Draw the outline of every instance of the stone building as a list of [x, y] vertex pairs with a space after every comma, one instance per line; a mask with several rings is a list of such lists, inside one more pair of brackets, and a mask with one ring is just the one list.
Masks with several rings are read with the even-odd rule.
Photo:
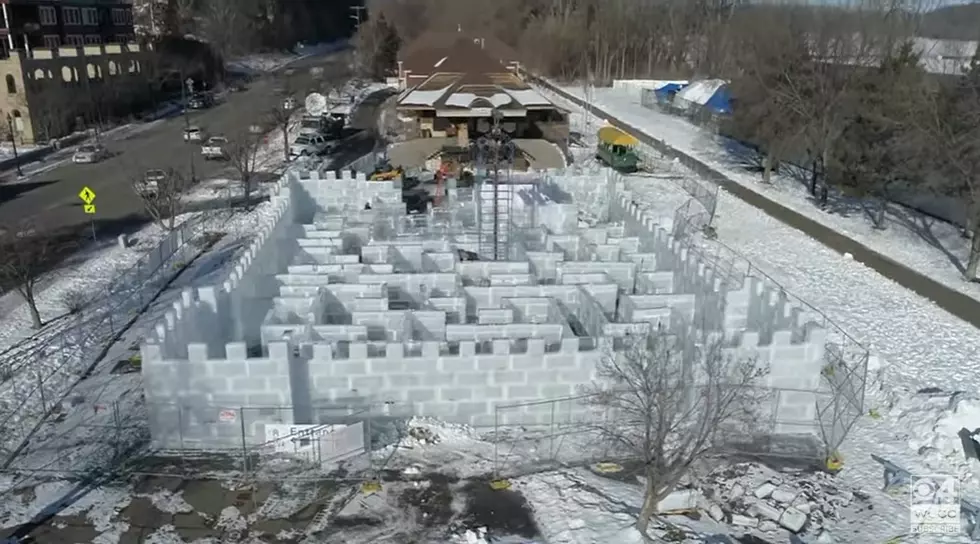
[[87, 118], [82, 123], [94, 123], [97, 117], [107, 115], [117, 104], [126, 104], [133, 95], [148, 90], [142, 74], [146, 48], [134, 42], [131, 4], [122, 0], [8, 0], [2, 4], [3, 27], [0, 31], [0, 71], [4, 80], [0, 93], [0, 124], [7, 120], [18, 142], [29, 144], [63, 135], [78, 126], [77, 117]]

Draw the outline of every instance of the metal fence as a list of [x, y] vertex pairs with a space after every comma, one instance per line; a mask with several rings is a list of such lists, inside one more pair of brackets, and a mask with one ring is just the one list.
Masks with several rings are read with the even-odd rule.
[[[141, 402], [134, 399], [111, 401], [86, 401], [75, 404], [59, 421], [71, 429], [70, 440], [42, 430], [13, 465], [2, 472], [14, 476], [0, 496], [27, 485], [50, 479], [76, 479], [102, 474], [244, 481], [315, 481], [324, 479], [358, 481], [378, 480], [398, 449], [397, 445], [408, 436], [407, 415], [378, 404], [354, 409], [336, 406], [315, 406], [318, 425], [292, 425], [293, 406], [236, 407], [210, 407], [222, 420], [211, 422], [208, 430], [216, 440], [207, 447], [201, 446], [199, 429], [190, 428], [202, 409], [165, 402]], [[184, 424], [174, 427], [171, 432], [161, 432], [155, 417], [172, 410]], [[343, 475], [336, 471], [343, 462]]]
[[[561, 467], [583, 466], [603, 462], [630, 462], [636, 459], [637, 451], [624, 451], [622, 441], [615, 440], [614, 429], [623, 421], [606, 408], [590, 401], [589, 394], [569, 397], [498, 405], [495, 410], [494, 427], [488, 438], [493, 443], [493, 463], [495, 479], [511, 478]], [[725, 425], [740, 427], [738, 432], [726, 433], [727, 439], [718, 454], [775, 457], [823, 462], [827, 454], [822, 439], [814, 433], [822, 424], [818, 413], [811, 418], [788, 419], [781, 409], [785, 400], [791, 395], [832, 396], [812, 390], [760, 388], [749, 394], [756, 410], [751, 421], [728, 421]], [[698, 417], [685, 409], [678, 409], [691, 417]], [[644, 428], [630, 429], [642, 433]]]
[[108, 348], [166, 286], [174, 276], [204, 248], [201, 237], [206, 231], [207, 217], [197, 214], [167, 234], [159, 244], [106, 285], [86, 294], [90, 303], [76, 314], [67, 316], [36, 335], [0, 353], [0, 428], [3, 434], [0, 444], [4, 467], [9, 466], [25, 440], [31, 436], [48, 415], [62, 409], [66, 396], [79, 379], [86, 375], [103, 356]]
[[[735, 250], [716, 240], [708, 240], [699, 235], [709, 219], [708, 212], [695, 204], [700, 202], [695, 196], [675, 211], [673, 236], [685, 245], [686, 250], [698, 256], [700, 261], [709, 265], [727, 289], [740, 289], [752, 278], [760, 279], [777, 292], [783, 300], [802, 311], [806, 319], [815, 323], [827, 332], [825, 344], [825, 361], [820, 387], [811, 391], [815, 396], [816, 409], [821, 437], [830, 453], [840, 446], [850, 429], [864, 413], [865, 390], [867, 383], [868, 350], [816, 307], [786, 290], [782, 285]], [[764, 325], [754, 324], [758, 328]]]

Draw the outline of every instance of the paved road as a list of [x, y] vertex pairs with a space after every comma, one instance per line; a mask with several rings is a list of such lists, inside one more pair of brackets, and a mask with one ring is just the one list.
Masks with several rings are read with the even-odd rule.
[[[185, 120], [180, 116], [158, 122], [156, 126], [118, 141], [110, 141], [105, 144], [115, 156], [101, 163], [90, 165], [65, 164], [16, 182], [0, 185], [0, 221], [7, 223], [30, 219], [52, 229], [80, 229], [94, 219], [97, 231], [103, 236], [113, 236], [142, 220], [142, 205], [131, 189], [131, 181], [150, 168], [178, 167], [188, 171], [193, 160], [197, 178], [202, 179], [217, 176], [228, 169], [228, 165], [220, 162], [206, 162], [201, 159], [199, 145], [184, 143], [181, 137]], [[246, 92], [229, 94], [225, 102], [209, 110], [189, 114], [191, 124], [202, 126], [212, 133], [222, 133], [230, 136], [241, 133], [276, 102], [276, 76], [268, 76], [254, 82]], [[314, 85], [308, 69], [313, 66], [323, 66], [327, 77], [345, 70], [343, 57], [331, 56], [303, 59], [293, 64], [298, 90]], [[77, 195], [84, 186], [90, 187], [97, 195], [95, 202], [97, 212], [94, 217], [85, 215]]]
[[[733, 195], [785, 224], [802, 232], [826, 246], [842, 254], [849, 253], [857, 260], [889, 279], [932, 301], [945, 310], [980, 329], [980, 301], [946, 286], [886, 256], [881, 254], [838, 232], [725, 177], [705, 165], [698, 173], [707, 179], [716, 183]], [[681, 155], [677, 151], [654, 139], [629, 124], [591, 105], [586, 105], [578, 98], [541, 80], [536, 81], [579, 106], [591, 108], [595, 114], [599, 115], [633, 135], [643, 142], [669, 155]]]

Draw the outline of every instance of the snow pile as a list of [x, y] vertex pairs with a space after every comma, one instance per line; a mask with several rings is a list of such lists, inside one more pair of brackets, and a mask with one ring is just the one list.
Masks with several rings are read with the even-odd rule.
[[136, 497], [148, 499], [154, 507], [162, 512], [172, 514], [185, 513], [189, 513], [194, 511], [193, 507], [183, 499], [182, 491], [174, 492], [167, 489], [160, 489], [152, 493], [135, 495]]
[[[106, 539], [123, 533], [130, 527], [127, 523], [114, 521], [119, 512], [126, 508], [132, 500], [127, 489], [115, 487], [99, 487], [89, 492], [57, 513], [57, 517], [84, 515], [95, 531], [106, 534]], [[24, 524], [29, 522], [51, 504], [59, 501], [77, 488], [77, 483], [60, 480], [39, 484], [32, 489], [14, 493], [4, 493], [3, 499], [0, 503], [0, 530]]]
[[487, 531], [485, 527], [481, 527], [474, 530], [467, 530], [461, 535], [455, 535], [453, 542], [457, 544], [489, 544], [490, 542], [487, 538]]
[[513, 481], [514, 488], [524, 496], [533, 512], [545, 541], [551, 544], [607, 543], [628, 544], [639, 544], [644, 542], [642, 535], [634, 528], [637, 513], [643, 499], [638, 487], [610, 481], [600, 482], [596, 485], [586, 485], [581, 472], [555, 472], [523, 477]]
[[952, 466], [961, 483], [975, 486], [980, 484], [980, 464], [976, 460], [965, 456], [963, 441], [959, 434], [964, 428], [967, 435], [975, 439], [980, 426], [980, 397], [969, 394], [936, 392], [932, 393], [920, 393], [899, 402], [891, 411], [897, 418], [898, 425], [907, 431], [908, 447], [920, 456], [922, 465], [936, 472], [942, 472]]
[[414, 417], [407, 422], [408, 436], [400, 443], [404, 447], [412, 448], [438, 444], [445, 446], [462, 445], [471, 444], [474, 440], [478, 440], [478, 435], [470, 426], [466, 425], [443, 422], [432, 418]]
[[185, 542], [177, 532], [175, 526], [168, 524], [161, 527], [149, 535], [143, 542], [143, 544], [184, 544]]
[[396, 442], [372, 452], [371, 456], [374, 462], [384, 462], [386, 469], [397, 471], [409, 470], [406, 474], [429, 472], [438, 472], [444, 474], [451, 474], [461, 478], [486, 475], [494, 470], [494, 444], [481, 439], [477, 432], [469, 426], [443, 422], [430, 418], [415, 417], [407, 422], [407, 427]]
[[236, 533], [240, 534], [246, 530], [248, 526], [246, 519], [242, 516], [240, 511], [235, 506], [226, 506], [220, 513], [217, 521], [215, 527], [226, 533]]

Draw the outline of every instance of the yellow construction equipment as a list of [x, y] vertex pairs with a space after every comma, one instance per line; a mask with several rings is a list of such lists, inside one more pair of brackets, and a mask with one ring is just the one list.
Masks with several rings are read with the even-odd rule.
[[388, 181], [393, 180], [399, 176], [403, 173], [401, 169], [394, 169], [390, 170], [381, 172], [376, 172], [371, 175], [369, 179], [372, 181]]

